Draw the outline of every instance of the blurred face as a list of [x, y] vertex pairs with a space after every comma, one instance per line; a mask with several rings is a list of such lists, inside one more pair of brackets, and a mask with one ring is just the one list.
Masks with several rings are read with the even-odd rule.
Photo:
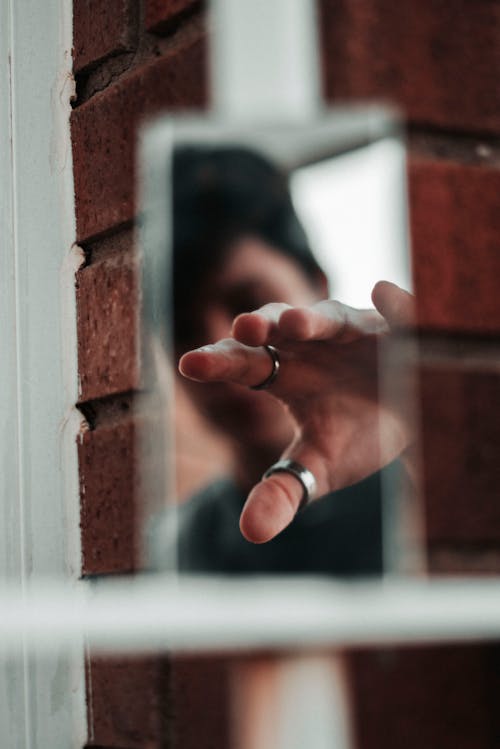
[[[221, 269], [207, 279], [200, 293], [197, 306], [193, 311], [193, 321], [199, 336], [193, 347], [213, 342], [230, 336], [232, 321], [238, 314], [254, 310], [270, 302], [283, 302], [294, 306], [311, 304], [327, 295], [326, 287], [319, 278], [315, 285], [297, 263], [260, 239], [248, 237], [234, 245]], [[280, 450], [290, 439], [293, 434], [293, 426], [289, 415], [278, 401], [265, 391], [256, 392], [240, 386], [220, 383], [209, 384], [189, 383], [189, 389], [196, 403], [211, 423], [234, 440], [243, 442], [249, 450], [252, 445]]]

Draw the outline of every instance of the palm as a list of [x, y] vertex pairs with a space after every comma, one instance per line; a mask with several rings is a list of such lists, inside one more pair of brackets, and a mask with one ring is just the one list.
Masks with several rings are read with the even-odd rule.
[[[304, 463], [305, 453], [314, 453], [315, 470], [326, 473], [320, 488], [322, 494], [358, 482], [392, 460], [404, 449], [407, 436], [403, 418], [387, 403], [379, 398], [377, 357], [379, 336], [371, 335], [348, 344], [329, 344], [317, 342], [302, 346], [298, 359], [285, 350], [281, 355], [285, 361], [283, 369], [289, 366], [282, 391], [277, 385], [276, 393], [288, 406], [298, 426], [297, 438], [290, 450], [299, 461]], [[380, 437], [381, 431], [391, 437], [390, 442], [384, 439], [383, 452]], [[300, 395], [296, 395], [300, 387]]]

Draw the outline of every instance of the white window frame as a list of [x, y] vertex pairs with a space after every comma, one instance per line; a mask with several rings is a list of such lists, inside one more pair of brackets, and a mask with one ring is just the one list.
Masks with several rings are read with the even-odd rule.
[[[2, 335], [0, 371], [0, 452], [2, 463], [0, 506], [0, 574], [2, 581], [23, 593], [46, 577], [72, 587], [80, 571], [79, 510], [76, 434], [81, 418], [73, 407], [77, 400], [74, 274], [82, 258], [75, 241], [71, 145], [69, 129], [70, 99], [73, 93], [72, 62], [72, 0], [50, 0], [40, 3], [0, 0], [0, 152], [2, 249], [0, 255], [0, 308]], [[61, 643], [53, 649], [51, 657], [24, 642], [18, 660], [5, 659], [0, 669], [0, 724], [3, 745], [11, 747], [73, 747], [80, 749], [86, 738], [84, 683], [84, 655], [81, 643]], [[1, 597], [0, 608], [5, 613], [9, 603]]]

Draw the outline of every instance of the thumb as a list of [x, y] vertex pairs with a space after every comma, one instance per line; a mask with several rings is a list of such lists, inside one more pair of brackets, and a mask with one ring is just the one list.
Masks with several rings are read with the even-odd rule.
[[[243, 508], [240, 519], [240, 530], [246, 539], [254, 543], [263, 543], [272, 539], [288, 526], [294, 518], [300, 506], [304, 496], [304, 489], [300, 480], [292, 473], [285, 471], [279, 471], [259, 482], [251, 491]], [[292, 459], [311, 471], [316, 480], [317, 490], [313, 499], [326, 493], [329, 489], [326, 480], [326, 469], [324, 461], [318, 453], [304, 445], [298, 445], [284, 453], [283, 458]]]

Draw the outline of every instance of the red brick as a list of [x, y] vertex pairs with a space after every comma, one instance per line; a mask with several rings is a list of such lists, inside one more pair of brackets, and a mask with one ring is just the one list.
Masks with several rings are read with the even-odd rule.
[[72, 114], [72, 131], [77, 230], [78, 240], [82, 241], [132, 219], [135, 215], [136, 166], [135, 161], [137, 129], [140, 121], [164, 109], [170, 110], [200, 107], [206, 103], [206, 91], [204, 69], [204, 37], [197, 33], [182, 39], [182, 44], [173, 45], [165, 56], [121, 78], [115, 83], [74, 110]]
[[135, 34], [135, 14], [133, 10], [135, 0], [74, 0], [73, 8], [74, 46], [73, 52], [74, 68], [75, 72], [79, 72], [88, 67], [118, 53], [133, 50]]
[[80, 270], [77, 275], [77, 309], [78, 357], [81, 401], [100, 398], [116, 393], [125, 392], [138, 388], [140, 379], [138, 346], [139, 314], [139, 278], [137, 262], [130, 254], [115, 254]]
[[500, 372], [459, 370], [450, 366], [423, 367], [420, 388], [423, 455], [423, 487], [428, 543], [454, 542], [500, 542], [500, 462], [499, 457], [500, 435]]
[[500, 190], [500, 169], [480, 166], [465, 166], [446, 161], [412, 160], [410, 167], [410, 199], [413, 267], [419, 326], [428, 330], [483, 333], [500, 333], [500, 306], [498, 294], [498, 280], [500, 276], [500, 211], [498, 205]]
[[162, 749], [169, 744], [168, 740], [169, 724], [169, 665], [166, 658], [158, 657], [104, 657], [93, 655], [87, 663], [87, 687], [89, 746], [103, 746], [107, 749], [121, 748], [134, 749]]
[[173, 657], [171, 664], [171, 682], [172, 724], [171, 728], [172, 746], [184, 749], [230, 749], [231, 720], [230, 685], [230, 664], [228, 660], [220, 657], [185, 657]]
[[135, 427], [132, 419], [124, 419], [84, 433], [78, 440], [78, 453], [80, 477], [82, 564], [82, 574], [89, 575], [130, 571], [136, 568], [139, 555], [139, 540], [141, 536], [136, 501], [137, 480], [138, 474]]
[[500, 47], [498, 43], [500, 23], [500, 5], [495, 1], [445, 0], [438, 3], [423, 3], [418, 0], [321, 0], [321, 22], [326, 93], [329, 100], [346, 100], [364, 98], [380, 98], [395, 101], [412, 120], [444, 127], [496, 132], [500, 131]]
[[146, 28], [150, 31], [159, 33], [168, 28], [172, 21], [180, 14], [193, 7], [197, 4], [197, 0], [146, 0], [145, 7], [145, 22]]
[[431, 545], [427, 550], [427, 569], [430, 574], [439, 575], [458, 575], [462, 576], [493, 575], [500, 576], [500, 543], [491, 548], [482, 542], [478, 544], [443, 544]]
[[498, 665], [498, 656], [493, 648], [475, 647], [420, 648], [358, 652], [348, 656], [351, 672], [354, 723], [358, 749], [422, 749], [422, 747], [445, 749], [489, 749], [496, 744], [494, 720], [497, 711], [496, 696], [491, 691], [494, 684], [499, 685], [494, 673]]

